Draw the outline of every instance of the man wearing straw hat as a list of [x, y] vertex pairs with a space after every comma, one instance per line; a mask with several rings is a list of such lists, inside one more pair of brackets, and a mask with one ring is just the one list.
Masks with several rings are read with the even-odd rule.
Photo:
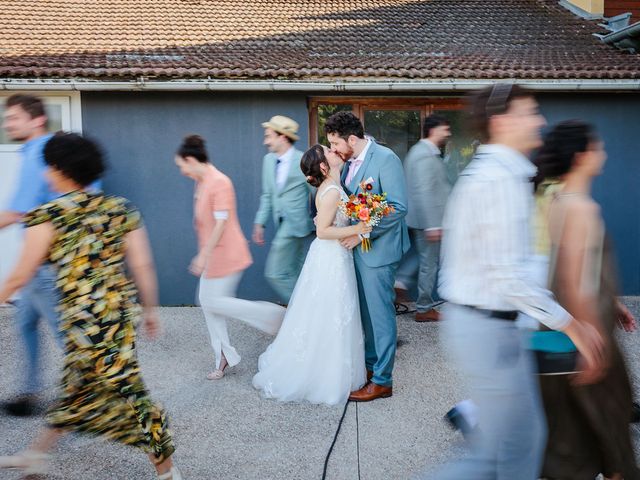
[[259, 208], [254, 221], [253, 242], [260, 246], [265, 245], [264, 230], [269, 218], [273, 220], [276, 231], [266, 262], [265, 277], [284, 303], [288, 303], [305, 259], [305, 239], [313, 230], [313, 224], [309, 211], [309, 197], [311, 188], [300, 168], [302, 153], [293, 146], [298, 139], [298, 123], [287, 117], [278, 115], [261, 124], [265, 128], [264, 143], [270, 152], [263, 158], [262, 191]]

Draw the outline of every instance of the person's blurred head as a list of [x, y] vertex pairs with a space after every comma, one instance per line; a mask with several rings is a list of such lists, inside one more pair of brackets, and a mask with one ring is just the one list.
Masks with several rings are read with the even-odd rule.
[[53, 190], [60, 192], [72, 189], [84, 189], [102, 177], [106, 168], [104, 157], [100, 147], [94, 142], [75, 133], [58, 132], [44, 145], [44, 159], [47, 166], [46, 177]]
[[320, 186], [325, 179], [333, 172], [339, 172], [344, 163], [339, 155], [333, 152], [328, 148], [320, 144], [316, 144], [306, 151], [301, 158], [300, 167], [303, 173], [307, 178], [308, 183], [315, 187]]
[[288, 151], [291, 147], [299, 138], [297, 134], [299, 129], [299, 124], [291, 118], [281, 115], [277, 115], [272, 117], [269, 121], [261, 123], [264, 129], [264, 139], [263, 144], [267, 147], [269, 151], [278, 155], [282, 155]]
[[7, 134], [12, 140], [22, 142], [30, 140], [46, 133], [47, 129], [48, 121], [45, 108], [41, 99], [32, 95], [20, 94], [16, 94], [9, 97], [6, 101], [5, 106], [3, 126]]
[[340, 156], [345, 162], [351, 159], [358, 148], [364, 142], [366, 142], [363, 125], [353, 113], [344, 111], [335, 113], [328, 118], [325, 124], [324, 129], [332, 151]]
[[433, 143], [439, 148], [443, 148], [451, 136], [450, 123], [445, 117], [437, 114], [433, 114], [425, 118], [423, 129], [423, 138], [430, 140]]
[[204, 139], [198, 135], [189, 135], [184, 138], [182, 143], [176, 153], [174, 160], [182, 175], [197, 180], [200, 176], [203, 166], [207, 164], [209, 160]]
[[541, 129], [545, 126], [545, 121], [538, 109], [538, 105], [532, 93], [516, 85], [505, 83], [498, 83], [493, 86], [482, 89], [469, 97], [468, 106], [468, 111], [471, 127], [482, 143], [506, 145], [522, 153], [527, 154], [541, 145]]
[[534, 157], [534, 162], [538, 168], [538, 174], [535, 180], [538, 184], [547, 179], [556, 178], [562, 178], [571, 173], [592, 177], [600, 174], [606, 159], [603, 142], [599, 137], [595, 129], [591, 124], [578, 120], [567, 120], [559, 123], [549, 130], [544, 137], [543, 145]]

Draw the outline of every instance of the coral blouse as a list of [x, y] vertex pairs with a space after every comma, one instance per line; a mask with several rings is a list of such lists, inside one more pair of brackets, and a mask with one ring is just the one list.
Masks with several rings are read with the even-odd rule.
[[218, 220], [214, 217], [216, 212], [227, 212], [226, 224], [219, 242], [214, 248], [206, 268], [202, 275], [206, 278], [212, 278], [223, 277], [244, 270], [252, 264], [252, 259], [247, 241], [241, 229], [237, 215], [235, 193], [233, 185], [230, 179], [212, 165], [208, 165], [208, 171], [201, 181], [196, 184], [194, 199], [194, 223], [200, 251], [206, 245]]

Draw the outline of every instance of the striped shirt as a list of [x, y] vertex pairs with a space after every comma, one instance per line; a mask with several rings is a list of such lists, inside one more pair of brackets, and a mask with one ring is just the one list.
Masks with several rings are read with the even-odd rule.
[[536, 168], [524, 155], [503, 145], [481, 145], [469, 166], [462, 173], [453, 190], [446, 209], [443, 224], [444, 232], [442, 246], [439, 293], [444, 298], [451, 302], [490, 310], [519, 311], [554, 329], [563, 329], [572, 317], [553, 299], [548, 290], [535, 285], [530, 279], [528, 268], [531, 257], [531, 221], [533, 210], [533, 195], [531, 179], [536, 173]]

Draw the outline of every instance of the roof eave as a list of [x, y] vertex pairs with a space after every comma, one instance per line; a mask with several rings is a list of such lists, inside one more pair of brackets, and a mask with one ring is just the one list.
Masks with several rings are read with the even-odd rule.
[[409, 92], [468, 91], [481, 88], [499, 82], [510, 82], [538, 91], [640, 91], [640, 79], [447, 79], [426, 79], [386, 80], [374, 79], [352, 80], [337, 79], [305, 80], [241, 79], [182, 79], [152, 80], [141, 77], [133, 80], [104, 80], [77, 78], [46, 79], [40, 78], [0, 78], [0, 90], [87, 91], [259, 91], [348, 92]]

